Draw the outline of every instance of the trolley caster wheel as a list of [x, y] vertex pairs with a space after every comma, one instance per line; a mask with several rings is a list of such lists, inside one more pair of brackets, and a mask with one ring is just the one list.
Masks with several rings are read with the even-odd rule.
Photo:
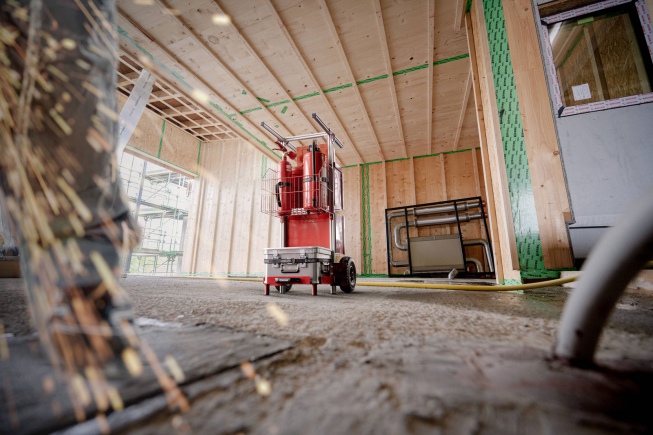
[[354, 261], [348, 257], [343, 257], [340, 261], [341, 266], [343, 270], [343, 275], [341, 279], [340, 285], [340, 289], [345, 293], [351, 293], [354, 291], [356, 284], [356, 269]]
[[284, 284], [286, 285], [276, 286], [275, 287], [279, 293], [284, 294], [290, 291], [292, 287], [292, 284]]

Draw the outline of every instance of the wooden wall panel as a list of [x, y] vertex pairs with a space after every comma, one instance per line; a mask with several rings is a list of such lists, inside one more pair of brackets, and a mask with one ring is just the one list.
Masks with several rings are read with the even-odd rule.
[[343, 169], [344, 189], [344, 207], [343, 214], [345, 218], [345, 253], [353, 259], [357, 268], [358, 273], [362, 273], [363, 264], [361, 254], [361, 201], [360, 166], [356, 166]]
[[193, 194], [193, 199], [184, 249], [185, 254], [182, 269], [184, 273], [223, 275], [229, 274], [240, 275], [260, 275], [264, 272], [263, 253], [264, 248], [278, 245], [279, 229], [278, 219], [261, 213], [260, 208], [260, 193], [261, 175], [266, 168], [276, 166], [267, 158], [262, 160], [263, 155], [239, 139], [221, 142], [213, 142], [205, 144], [202, 149], [200, 172], [200, 178]]
[[[252, 205], [254, 201], [255, 189], [256, 184], [260, 184], [256, 178], [256, 172], [260, 173], [260, 160], [251, 147], [245, 147], [238, 154], [237, 163], [238, 167], [237, 184], [234, 208], [234, 219], [232, 223], [232, 238], [230, 246], [229, 264], [228, 271], [235, 274], [246, 274], [248, 270], [249, 254], [249, 249], [252, 237], [260, 237], [260, 234], [253, 234], [251, 230], [252, 217], [255, 212], [260, 213], [252, 209]], [[255, 171], [254, 163], [259, 163], [258, 171]]]
[[414, 182], [410, 160], [401, 160], [386, 163], [387, 197], [387, 208], [411, 205], [415, 203], [414, 186]]
[[[263, 249], [270, 247], [275, 247], [276, 245], [270, 244], [269, 239], [274, 240], [275, 244], [278, 240], [279, 219], [271, 217], [261, 212], [261, 179], [265, 174], [267, 169], [278, 166], [274, 162], [258, 153], [257, 152], [252, 160], [253, 169], [250, 182], [254, 189], [253, 194], [251, 228], [249, 240], [249, 249], [248, 272], [255, 273], [264, 271], [263, 258]], [[271, 237], [276, 234], [278, 237]]]
[[387, 203], [385, 187], [385, 170], [383, 164], [374, 164], [369, 166], [370, 202], [370, 219], [371, 235], [372, 257], [372, 274], [387, 274], [386, 242], [385, 231], [385, 210], [387, 207]]

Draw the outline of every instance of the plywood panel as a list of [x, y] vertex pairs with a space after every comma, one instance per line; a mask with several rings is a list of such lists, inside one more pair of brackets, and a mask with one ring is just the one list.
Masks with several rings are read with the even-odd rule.
[[366, 106], [371, 119], [386, 160], [391, 160], [405, 157], [402, 142], [402, 136], [395, 118], [394, 107], [389, 82], [394, 79], [383, 79], [359, 85], [361, 96]]
[[[416, 204], [423, 204], [447, 200], [447, 189], [446, 184], [444, 160], [442, 155], [434, 156], [413, 159], [414, 163], [415, 190], [416, 200]], [[418, 228], [418, 236], [431, 236], [445, 234], [449, 233], [449, 228], [445, 226], [439, 227]]]
[[232, 236], [230, 249], [229, 268], [229, 272], [235, 274], [246, 274], [248, 269], [249, 254], [250, 242], [252, 237], [259, 237], [259, 235], [251, 232], [251, 225], [254, 211], [252, 208], [257, 181], [255, 175], [255, 170], [254, 163], [259, 163], [250, 147], [242, 149], [237, 156], [237, 160], [231, 163], [238, 165], [238, 177], [235, 181], [237, 185], [236, 195], [234, 209], [234, 220], [232, 224]]
[[397, 95], [397, 99], [402, 122], [402, 126], [409, 156], [429, 154], [427, 136], [427, 125], [428, 121], [427, 106], [427, 81], [429, 76], [427, 68], [394, 77]]
[[233, 238], [233, 226], [235, 215], [238, 190], [238, 179], [240, 167], [238, 163], [238, 157], [239, 151], [237, 147], [228, 147], [221, 143], [222, 151], [222, 157], [219, 163], [217, 176], [225, 182], [221, 183], [216, 228], [214, 236], [214, 250], [213, 257], [212, 272], [222, 274], [230, 272], [229, 267], [230, 265], [231, 245]]
[[195, 138], [182, 131], [170, 123], [166, 123], [160, 147], [160, 158], [165, 161], [193, 173], [197, 173], [199, 141]]
[[466, 39], [466, 35], [464, 26], [460, 31], [454, 31], [454, 22], [459, 1], [443, 1], [439, 0], [435, 2], [435, 12], [434, 19], [435, 23], [434, 46], [434, 60], [438, 60], [450, 58], [467, 52]]
[[414, 181], [412, 177], [411, 164], [410, 160], [405, 160], [395, 161], [386, 163], [387, 191], [387, 203], [388, 208], [411, 205], [414, 204]]
[[128, 143], [128, 146], [151, 156], [157, 157], [162, 133], [163, 120], [148, 110], [145, 110], [136, 127]]
[[346, 53], [356, 80], [364, 79], [382, 74], [384, 69], [383, 54], [379, 39], [376, 35], [376, 21], [372, 1], [332, 0], [328, 2], [331, 15], [340, 35], [342, 46]]
[[372, 274], [387, 274], [386, 238], [385, 235], [385, 210], [387, 207], [386, 203], [385, 180], [385, 172], [383, 164], [375, 164], [369, 166], [370, 191], [370, 217], [372, 256]]
[[[478, 181], [477, 176], [478, 172], [474, 158], [475, 150], [444, 155], [444, 159], [448, 199], [459, 199], [477, 196], [477, 191]], [[476, 239], [481, 237], [481, 224], [479, 220], [461, 223], [461, 229], [464, 239]], [[472, 248], [473, 256], [481, 260], [483, 256], [478, 256], [483, 253], [479, 248]], [[451, 233], [458, 233], [458, 229], [456, 225], [449, 225]], [[476, 213], [480, 210], [474, 209], [470, 213]]]
[[[436, 66], [434, 70], [433, 123], [432, 151], [435, 153], [453, 151], [454, 143], [463, 103], [469, 72], [469, 59], [465, 58]], [[477, 135], [467, 127], [461, 134], [458, 145], [458, 149], [466, 149], [470, 139]]]
[[362, 273], [363, 264], [361, 254], [361, 203], [360, 166], [356, 166], [343, 169], [344, 189], [344, 206], [343, 215], [345, 218], [345, 253], [353, 259], [357, 268], [358, 274]]
[[524, 137], [532, 182], [545, 267], [550, 268], [560, 268], [573, 266], [570, 244], [563, 214], [569, 211], [569, 207], [564, 179], [549, 100], [549, 95], [540, 52], [540, 48], [530, 0], [503, 0], [507, 32], [524, 132]]
[[[249, 240], [249, 255], [248, 268], [247, 272], [250, 274], [263, 274], [265, 269], [263, 261], [263, 250], [268, 247], [268, 239], [271, 225], [278, 229], [279, 224], [279, 220], [261, 212], [261, 201], [260, 197], [261, 193], [261, 180], [264, 176], [267, 169], [276, 165], [268, 159], [257, 153], [251, 160], [252, 166], [251, 182], [253, 187], [252, 216], [251, 228]], [[240, 234], [239, 237], [244, 238], [245, 234]]]
[[199, 217], [201, 224], [197, 229], [198, 230], [196, 268], [194, 272], [212, 273], [213, 263], [215, 233], [218, 220], [218, 215], [221, 184], [221, 180], [213, 175], [216, 167], [218, 168], [221, 160], [223, 148], [216, 144], [207, 149], [207, 168], [204, 168], [204, 178], [202, 182], [204, 185], [203, 194], [200, 200], [202, 203]]
[[444, 170], [440, 156], [430, 156], [432, 157], [415, 158], [414, 163], [416, 198], [416, 203], [421, 204], [446, 200], [445, 188], [444, 180], [442, 175]]

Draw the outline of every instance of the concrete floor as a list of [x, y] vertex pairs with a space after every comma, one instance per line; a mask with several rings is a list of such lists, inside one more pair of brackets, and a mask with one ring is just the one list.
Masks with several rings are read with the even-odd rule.
[[[191, 409], [183, 415], [151, 407], [151, 397], [109, 417], [113, 431], [139, 434], [176, 433], [238, 434], [371, 433], [522, 433], [535, 434], [586, 433], [652, 433], [653, 421], [649, 408], [653, 400], [653, 291], [629, 291], [620, 301], [601, 340], [598, 358], [601, 367], [595, 370], [575, 370], [548, 359], [561, 311], [569, 290], [559, 287], [517, 293], [471, 292], [360, 287], [352, 294], [329, 295], [329, 288], [321, 285], [318, 297], [312, 297], [308, 286], [293, 288], [290, 293], [263, 296], [263, 285], [258, 283], [130, 276], [122, 281], [131, 296], [137, 316], [185, 325], [204, 337], [202, 347], [186, 351], [189, 360], [215, 359], [232, 351], [227, 336], [237, 334], [240, 341], [253, 342], [260, 336], [284, 351], [253, 356], [256, 372], [271, 383], [271, 394], [264, 398], [236, 365], [226, 364], [182, 387], [191, 400]], [[0, 319], [4, 324], [10, 346], [31, 331], [25, 312], [26, 307], [21, 280], [0, 279]], [[288, 326], [281, 326], [270, 314], [270, 304], [276, 304], [288, 317]], [[93, 425], [70, 427], [69, 433], [93, 433]], [[220, 325], [221, 330], [206, 329], [208, 325]]]

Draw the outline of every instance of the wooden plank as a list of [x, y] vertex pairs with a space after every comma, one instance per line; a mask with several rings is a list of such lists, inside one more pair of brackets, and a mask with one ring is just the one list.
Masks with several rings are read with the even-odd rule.
[[432, 154], [433, 120], [433, 83], [434, 79], [433, 70], [434, 35], [435, 31], [434, 26], [434, 20], [435, 8], [434, 4], [435, 0], [428, 0], [428, 9], [427, 13], [428, 21], [428, 34], [427, 38], [428, 50], [428, 70], [427, 93], [427, 114], [428, 118], [427, 125], [427, 136], [428, 150], [427, 154]]
[[[476, 196], [476, 191], [477, 181], [474, 166], [474, 150], [470, 151], [455, 153], [442, 156], [444, 161], [445, 175], [447, 190], [447, 195], [449, 200], [459, 199]], [[478, 221], [465, 222], [460, 224], [464, 239], [475, 239], [481, 236]], [[454, 234], [458, 233], [457, 225], [453, 224], [448, 226], [450, 232]]]
[[456, 0], [456, 13], [454, 23], [454, 31], [459, 32], [464, 26], [465, 16], [465, 12], [467, 0]]
[[343, 215], [345, 219], [345, 253], [353, 259], [359, 274], [362, 273], [363, 266], [361, 252], [361, 204], [360, 165], [343, 169], [344, 191], [344, 206]]
[[[301, 111], [284, 86], [280, 83], [279, 79], [262, 56], [256, 50], [245, 36], [233, 22], [234, 16], [225, 26], [229, 31], [227, 36], [233, 44], [217, 44], [218, 48], [226, 47], [230, 49], [238, 43], [243, 47], [246, 54], [252, 61], [253, 65], [242, 65], [243, 56], [237, 56], [229, 51], [229, 55], [238, 60], [239, 71], [250, 72], [245, 77], [252, 84], [257, 95], [264, 95], [264, 91], [276, 96], [281, 101], [288, 101], [289, 110], [282, 113], [287, 122], [295, 121], [294, 128], [298, 131], [309, 131], [313, 129], [312, 123], [305, 113]], [[200, 17], [210, 20], [216, 14], [225, 14], [220, 0], [209, 1], [206, 9], [195, 8], [197, 15], [193, 17], [194, 22]], [[207, 22], [206, 29], [201, 34], [211, 41], [211, 36], [218, 38], [215, 32], [215, 25], [211, 22], [210, 26]], [[266, 75], [266, 79], [260, 80], [260, 70]], [[279, 110], [283, 110], [283, 106], [278, 106]]]
[[[446, 200], [446, 190], [444, 174], [443, 160], [441, 156], [431, 156], [413, 159], [415, 187], [415, 204], [422, 204]], [[418, 236], [429, 236], [443, 234], [443, 230], [432, 227], [420, 228], [418, 232]]]
[[539, 12], [542, 18], [572, 9], [588, 5], [597, 2], [597, 0], [555, 0], [548, 3], [538, 6]]
[[499, 247], [501, 252], [504, 279], [520, 279], [517, 251], [506, 177], [501, 135], [499, 125], [495, 91], [483, 7], [482, 2], [472, 2], [471, 20], [474, 31], [474, 45], [478, 67], [478, 74], [487, 144], [487, 149], [489, 173], [488, 181], [491, 181], [493, 194], [488, 196], [488, 203], [495, 204], [497, 227], [495, 242]]
[[413, 193], [414, 189], [414, 180], [411, 173], [411, 160], [401, 160], [386, 163], [387, 191], [387, 208], [414, 205]]
[[[251, 238], [259, 236], [251, 232], [252, 213], [253, 213], [252, 207], [254, 191], [254, 168], [252, 164], [256, 159], [255, 152], [251, 149], [239, 151], [236, 161], [230, 163], [238, 166], [237, 177], [232, 181], [237, 184], [234, 208], [234, 217], [232, 225], [232, 233], [228, 272], [236, 274], [245, 274], [248, 268], [249, 250]], [[258, 169], [260, 173], [260, 163]]]
[[387, 261], [386, 248], [385, 225], [385, 218], [386, 200], [387, 196], [385, 188], [385, 172], [383, 164], [375, 164], [369, 166], [370, 189], [370, 221], [372, 244], [372, 274], [387, 274]]
[[407, 148], [403, 131], [402, 123], [397, 100], [397, 92], [395, 86], [395, 80], [392, 74], [393, 72], [390, 60], [390, 56], [388, 46], [382, 9], [381, 10], [380, 0], [374, 0], [372, 1], [376, 18], [378, 34], [381, 40], [381, 44], [383, 55], [383, 59], [385, 68], [384, 73], [389, 77], [386, 81], [390, 88], [391, 100], [394, 113], [394, 121], [397, 127], [397, 133], [399, 137], [399, 142], [403, 149], [403, 154], [401, 157], [408, 157]]
[[457, 128], [455, 137], [454, 142], [453, 150], [457, 150], [461, 133], [467, 110], [472, 82], [471, 75], [471, 69], [466, 80], [465, 92], [464, 95]]
[[[318, 4], [319, 4], [323, 14], [332, 39], [334, 40], [336, 48], [338, 52], [340, 60], [346, 72], [345, 80], [349, 82], [355, 84], [356, 80], [353, 73], [350, 65], [341, 43], [340, 38], [337, 31], [325, 0], [318, 0]], [[352, 88], [354, 92], [355, 99], [360, 109], [359, 115], [363, 118], [368, 129], [378, 150], [378, 155], [381, 160], [385, 160], [378, 138], [371, 121], [365, 104], [362, 99], [358, 86], [354, 85]]]
[[212, 273], [220, 271], [220, 267], [215, 260], [218, 244], [218, 225], [221, 221], [219, 217], [221, 186], [222, 179], [214, 176], [215, 173], [220, 173], [222, 160], [225, 153], [225, 144], [221, 142], [215, 144], [212, 154], [210, 165], [210, 172], [207, 172], [205, 182], [207, 187], [203, 201], [205, 201], [204, 212], [207, 216], [204, 220], [204, 224], [200, 229], [200, 235], [199, 244], [206, 243], [210, 243], [210, 250], [201, 254], [197, 264], [208, 262], [208, 265], [198, 269], [196, 272]]
[[238, 155], [237, 148], [221, 145], [222, 149], [222, 155], [219, 164], [219, 168], [217, 172], [219, 178], [222, 182], [220, 186], [220, 195], [218, 200], [219, 206], [217, 213], [217, 222], [213, 240], [215, 245], [212, 264], [212, 273], [223, 274], [229, 272], [230, 263], [231, 247], [233, 236], [233, 227], [235, 204], [237, 199], [238, 183], [237, 184], [239, 166], [237, 162]]
[[506, 26], [522, 120], [525, 141], [537, 214], [545, 268], [556, 268], [573, 267], [573, 260], [564, 215], [569, 209], [566, 187], [550, 105], [546, 79], [540, 53], [540, 48], [530, 0], [503, 0]]
[[[180, 15], [171, 14], [171, 19], [182, 28], [181, 32], [189, 34], [194, 42], [203, 48], [204, 52], [201, 58], [203, 64], [209, 63], [217, 65], [224, 72], [219, 76], [228, 78], [242, 92], [232, 93], [234, 95], [245, 96], [249, 105], [240, 107], [241, 111], [256, 107], [263, 110], [261, 112], [267, 114], [266, 121], [273, 121], [281, 126], [280, 133], [285, 136], [287, 131], [289, 137], [300, 133], [298, 131], [293, 132], [262, 103], [256, 97], [250, 88], [244, 83], [240, 79], [232, 69], [222, 58], [219, 53], [210, 46], [194, 29], [191, 23], [190, 23]], [[171, 7], [167, 0], [153, 0], [161, 7], [170, 11]], [[168, 26], [167, 31], [171, 31]]]
[[264, 0], [265, 5], [276, 22], [279, 30], [301, 64], [313, 85], [313, 89], [319, 92], [320, 98], [323, 102], [327, 110], [336, 121], [336, 125], [331, 127], [341, 135], [342, 140], [346, 140], [351, 146], [357, 156], [360, 163], [365, 163], [356, 147], [355, 143], [351, 140], [347, 131], [333, 109], [333, 108], [322, 92], [322, 88], [319, 84], [314, 74], [299, 50], [282, 19], [270, 0]]
[[[197, 101], [198, 105], [204, 108], [227, 126], [233, 125], [232, 120], [224, 113], [235, 112], [226, 101], [226, 99], [201, 77], [191, 72], [192, 70], [169, 49], [157, 43], [148, 33], [118, 6], [117, 24], [125, 30], [131, 37], [142, 41], [141, 47], [168, 69], [158, 67], [154, 68], [153, 72], [167, 79], [179, 89], [188, 89], [177, 78], [168, 71], [182, 71], [183, 80], [201, 94], [209, 97], [216, 103], [222, 107], [223, 111], [216, 110], [208, 101]], [[278, 157], [255, 140], [253, 140], [242, 128], [236, 128], [232, 131], [239, 137], [260, 150], [272, 159], [278, 161]], [[120, 38], [120, 48], [127, 53], [137, 58], [142, 55], [139, 49], [124, 39]], [[257, 133], [261, 138], [265, 137], [263, 132], [243, 118], [240, 121], [244, 128], [253, 134]], [[191, 96], [184, 94], [185, 97], [195, 101]]]
[[[432, 140], [433, 146], [433, 153], [452, 152], [461, 114], [461, 108], [465, 93], [469, 71], [469, 59], [461, 59], [456, 61], [438, 65], [434, 72], [434, 93], [433, 136]], [[464, 129], [469, 126], [463, 125], [459, 142], [459, 149], [465, 149], [468, 143], [478, 143], [477, 132]], [[470, 119], [466, 116], [465, 120]]]

